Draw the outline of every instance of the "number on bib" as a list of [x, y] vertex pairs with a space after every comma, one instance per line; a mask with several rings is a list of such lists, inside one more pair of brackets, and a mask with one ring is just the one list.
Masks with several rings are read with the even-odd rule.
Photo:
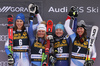
[[40, 48], [39, 53], [42, 54], [42, 49], [41, 50]]
[[77, 54], [80, 50], [81, 48], [81, 47], [78, 46]]
[[19, 45], [22, 46], [22, 39], [19, 39]]
[[63, 47], [59, 47], [58, 49], [57, 47], [58, 53], [63, 53]]

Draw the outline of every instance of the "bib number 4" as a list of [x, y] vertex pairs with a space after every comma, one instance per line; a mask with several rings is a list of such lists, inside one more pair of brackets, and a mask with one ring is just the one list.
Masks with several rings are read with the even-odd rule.
[[39, 53], [42, 54], [42, 49], [41, 50], [40, 48]]

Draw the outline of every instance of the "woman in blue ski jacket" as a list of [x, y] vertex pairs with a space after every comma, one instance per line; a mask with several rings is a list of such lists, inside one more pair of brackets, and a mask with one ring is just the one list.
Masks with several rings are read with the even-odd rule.
[[[24, 25], [25, 23], [25, 18], [23, 14], [21, 13], [17, 15], [15, 19], [15, 25], [13, 31], [13, 51], [10, 50], [9, 45], [10, 47], [9, 42], [9, 37], [7, 40], [5, 44], [5, 50], [8, 56], [8, 62], [10, 65], [14, 63], [14, 66], [22, 66], [20, 65], [24, 66], [22, 65], [27, 66], [29, 66], [29, 58], [28, 53], [29, 47], [29, 43], [28, 39], [29, 41], [27, 31]], [[27, 63], [24, 63], [25, 62]]]
[[[17, 15], [15, 19], [15, 25], [13, 31], [13, 51], [10, 51], [9, 44], [9, 39], [7, 39], [7, 41], [5, 43], [5, 50], [8, 56], [8, 62], [9, 64], [13, 64], [14, 62], [14, 66], [29, 66], [30, 65], [29, 60], [29, 51], [28, 53], [29, 49], [29, 43], [28, 32], [27, 34], [28, 30], [28, 29], [29, 28], [24, 26], [25, 22], [25, 16], [21, 13]], [[38, 24], [32, 25], [32, 29], [35, 30], [36, 30], [37, 27], [40, 22], [41, 24], [42, 19], [39, 13], [36, 14], [36, 15], [38, 22]], [[36, 12], [38, 10], [37, 8]]]
[[34, 35], [32, 27], [33, 22], [30, 22], [29, 32], [29, 36], [31, 47], [31, 65], [34, 66], [41, 66], [42, 54], [44, 52], [45, 52], [46, 38], [46, 27], [44, 23], [45, 23], [47, 22], [42, 22], [42, 24], [39, 24], [37, 28], [37, 32], [35, 36]]
[[[38, 27], [33, 26], [32, 28], [33, 23], [33, 19], [30, 19], [30, 25], [28, 29], [29, 30], [28, 33], [31, 47], [31, 66], [41, 66], [42, 64], [41, 59], [42, 61], [42, 53], [45, 52], [46, 38], [46, 22], [42, 20], [41, 19], [41, 23], [38, 24]], [[37, 9], [37, 7], [36, 4], [30, 4], [29, 7], [32, 8], [33, 8], [33, 6], [36, 6]], [[36, 31], [36, 35], [34, 35], [33, 28], [34, 28], [38, 29]], [[34, 11], [30, 11], [30, 10], [29, 8], [30, 14], [34, 13]], [[35, 9], [36, 8], [34, 8], [34, 9]], [[35, 11], [35, 13], [36, 13], [36, 12]], [[31, 15], [31, 17], [32, 17], [32, 16]]]

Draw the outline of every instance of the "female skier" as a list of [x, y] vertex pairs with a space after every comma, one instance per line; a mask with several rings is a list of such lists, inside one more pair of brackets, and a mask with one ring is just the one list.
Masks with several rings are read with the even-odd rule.
[[68, 61], [69, 55], [69, 47], [68, 40], [64, 35], [64, 26], [62, 24], [58, 24], [55, 26], [55, 30], [54, 43], [54, 50], [55, 50], [59, 51], [56, 53], [56, 57], [57, 61], [55, 64], [55, 66], [63, 66], [61, 65], [65, 66], [68, 66], [69, 65]]
[[[29, 52], [28, 54], [29, 48], [29, 41], [27, 31], [28, 33], [28, 27], [26, 27], [24, 26], [25, 22], [25, 16], [21, 13], [17, 15], [15, 19], [15, 25], [13, 29], [14, 29], [13, 34], [13, 53], [11, 53], [11, 51], [9, 49], [9, 40], [8, 42], [9, 38], [6, 42], [5, 45], [5, 50], [8, 56], [8, 62], [10, 65], [14, 63], [14, 66], [29, 66]], [[40, 15], [38, 14], [40, 13], [36, 13], [36, 16], [38, 20], [38, 23], [41, 23], [42, 19]], [[36, 27], [39, 25], [37, 24], [35, 25], [31, 25]], [[35, 12], [39, 12], [37, 10], [39, 9], [36, 9]], [[37, 28], [32, 28], [34, 30]]]
[[[34, 25], [32, 28], [33, 23], [33, 19], [30, 19], [30, 25], [28, 29], [29, 30], [28, 33], [30, 41], [31, 49], [31, 65], [34, 66], [41, 66], [42, 55], [42, 51], [43, 53], [45, 51], [46, 37], [46, 22], [45, 21], [41, 21], [42, 23], [37, 25], [39, 26], [37, 28], [36, 26], [37, 30], [36, 36], [35, 37], [33, 31], [33, 27], [35, 28], [35, 27]], [[29, 7], [30, 14], [35, 12], [33, 11], [30, 11], [32, 7], [33, 10], [35, 10], [35, 8], [33, 7], [37, 5], [33, 3], [34, 4], [30, 4]], [[32, 17], [31, 14], [30, 16]], [[36, 8], [37, 8], [38, 7], [36, 7]]]
[[31, 47], [31, 62], [32, 66], [41, 66], [42, 54], [42, 52], [45, 52], [46, 36], [46, 27], [44, 23], [45, 23], [47, 22], [42, 22], [42, 24], [39, 24], [37, 28], [37, 33], [35, 38], [32, 27], [33, 22], [30, 22], [29, 33], [30, 33], [29, 36]]
[[[59, 51], [56, 53], [57, 63], [56, 61], [55, 66], [63, 66], [61, 65], [65, 66], [69, 66], [69, 59], [68, 61], [69, 57], [69, 46], [70, 38], [69, 37], [64, 35], [65, 30], [64, 32], [64, 26], [63, 25], [59, 23], [59, 24], [56, 25], [55, 28], [54, 43], [54, 50], [55, 50]], [[75, 18], [73, 21], [72, 27], [74, 28], [71, 30], [75, 31], [76, 28], [75, 25], [77, 23], [77, 19]]]
[[[71, 17], [75, 17], [77, 15], [77, 11], [75, 10], [71, 10], [69, 13], [65, 22], [65, 25], [64, 25], [67, 32], [71, 39], [73, 44], [71, 57], [71, 61], [70, 66], [83, 66], [84, 64], [88, 49], [86, 48], [88, 48], [89, 38], [87, 37], [86, 26], [84, 21], [82, 19], [81, 21], [77, 23], [77, 31], [75, 32], [73, 32], [69, 26], [71, 18]], [[95, 60], [96, 58], [96, 53], [95, 46], [93, 46], [93, 49], [91, 58], [90, 62], [92, 65]]]
[[[32, 27], [33, 23], [33, 19], [30, 18], [29, 22], [30, 20], [30, 27], [28, 28], [29, 32], [28, 32], [31, 46], [31, 65], [34, 66], [42, 66], [42, 64], [46, 64], [48, 62], [43, 61], [42, 63], [43, 58], [42, 60], [42, 54], [45, 53], [45, 48], [47, 44], [46, 40], [49, 39], [50, 41], [53, 37], [48, 35], [47, 37], [46, 32], [46, 22], [44, 21], [40, 22], [42, 23], [38, 25], [37, 30], [36, 36], [35, 37], [33, 31]], [[31, 9], [35, 10], [35, 8], [33, 8], [36, 4], [33, 3], [29, 5], [30, 10], [29, 8], [30, 13], [31, 13], [35, 12], [33, 11], [34, 12], [30, 11]], [[34, 16], [29, 15], [32, 17]], [[45, 58], [47, 58], [46, 56]], [[34, 28], [35, 28], [35, 27], [34, 26]]]

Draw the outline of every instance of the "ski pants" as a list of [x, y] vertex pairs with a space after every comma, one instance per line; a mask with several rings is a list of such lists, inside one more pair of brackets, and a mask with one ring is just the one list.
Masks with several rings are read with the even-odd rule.
[[72, 57], [71, 60], [70, 66], [83, 66], [85, 61], [85, 60], [73, 59]]
[[13, 57], [15, 61], [14, 66], [29, 66], [29, 57], [28, 52], [13, 52]]
[[31, 66], [41, 66], [41, 61], [31, 61]]
[[56, 62], [55, 65], [56, 66], [69, 66], [69, 64], [68, 60], [61, 60], [60, 62], [60, 60]]

